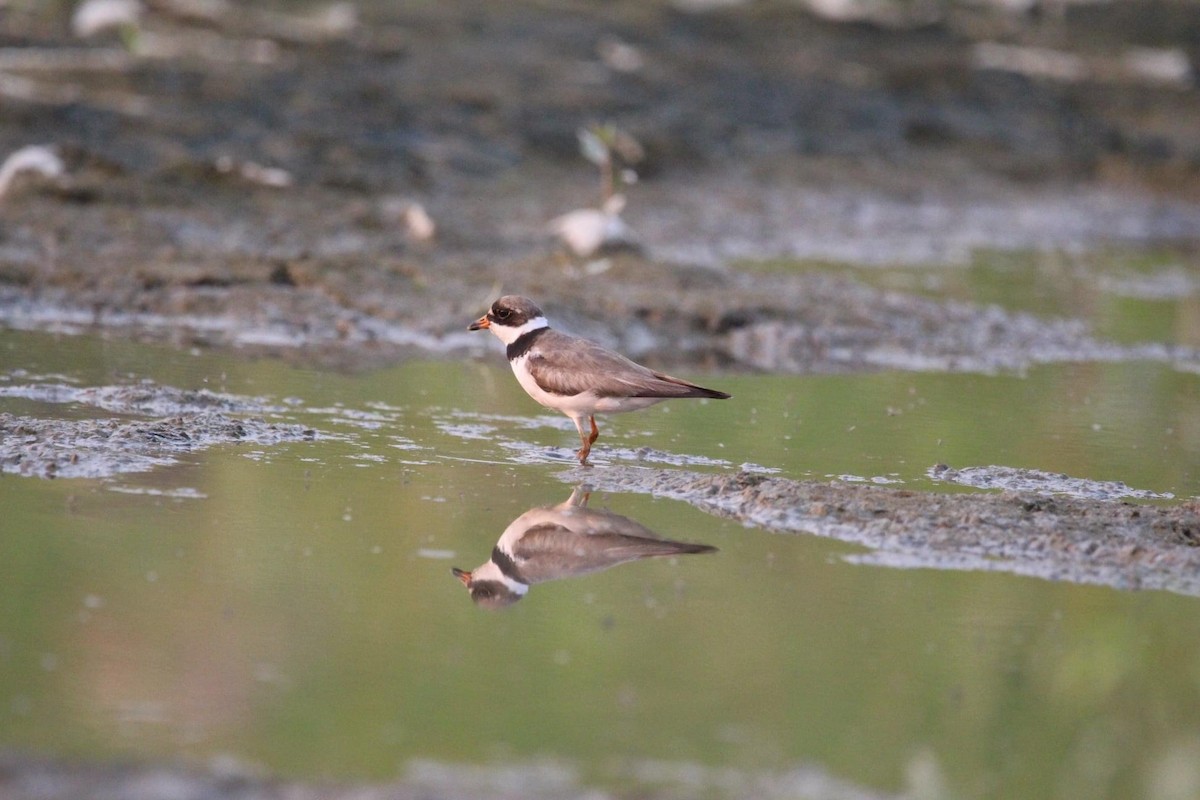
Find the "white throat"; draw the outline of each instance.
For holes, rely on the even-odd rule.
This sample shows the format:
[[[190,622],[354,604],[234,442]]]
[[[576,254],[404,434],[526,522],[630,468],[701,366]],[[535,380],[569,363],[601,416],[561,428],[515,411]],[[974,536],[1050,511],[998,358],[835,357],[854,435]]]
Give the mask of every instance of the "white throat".
[[[472,571],[472,580],[492,580],[502,583],[507,589],[515,594],[522,596],[528,592],[529,588],[528,584],[518,581],[506,575],[494,561],[489,561]]]
[[[519,327],[511,327],[493,323],[488,328],[506,345],[511,344],[524,334],[542,328],[548,327],[548,321],[543,315],[531,319]]]

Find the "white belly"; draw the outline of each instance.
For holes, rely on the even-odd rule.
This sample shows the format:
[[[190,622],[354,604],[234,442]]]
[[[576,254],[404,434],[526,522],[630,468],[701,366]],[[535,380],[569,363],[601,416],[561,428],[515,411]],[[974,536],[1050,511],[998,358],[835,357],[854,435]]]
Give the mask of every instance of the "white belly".
[[[660,402],[666,398],[626,397],[599,397],[589,391],[574,395],[563,395],[546,392],[539,386],[524,367],[525,356],[512,362],[511,366],[518,381],[527,394],[541,405],[561,412],[575,420],[597,413],[617,413],[642,409]]]

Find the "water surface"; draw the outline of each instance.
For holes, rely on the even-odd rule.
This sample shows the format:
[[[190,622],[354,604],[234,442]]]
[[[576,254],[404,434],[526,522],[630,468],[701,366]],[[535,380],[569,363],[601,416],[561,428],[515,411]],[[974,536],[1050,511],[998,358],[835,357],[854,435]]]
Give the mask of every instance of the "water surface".
[[[714,798],[741,791],[808,768],[859,787],[896,792],[936,776],[956,796],[1145,796],[1200,780],[1200,600],[1159,592],[1127,592],[995,574],[889,569],[846,563],[850,545],[744,527],[678,503],[636,495],[593,495],[591,504],[629,517],[663,536],[715,545],[718,554],[634,563],[575,580],[537,584],[521,602],[499,614],[476,608],[449,569],[484,562],[505,526],[533,506],[559,504],[589,472],[571,467],[575,433],[567,419],[546,415],[522,394],[499,358],[481,363],[417,363],[357,376],[305,370],[283,364],[82,338],[0,333],[0,385],[62,382],[89,387],[139,381],[268,398],[274,419],[310,425],[325,434],[315,441],[266,446],[236,444],[180,454],[175,466],[94,481],[0,477],[0,747],[85,759],[233,759],[287,777],[385,781],[474,765],[511,766],[528,779],[549,764],[576,784],[634,793],[668,785]],[[734,393],[734,401],[668,405],[604,420],[594,461],[729,471],[745,464],[793,477],[893,481],[918,490],[963,491],[928,479],[929,466],[1000,464],[1061,472],[1187,498],[1200,495],[1198,376],[1137,362],[1041,367],[1024,376],[892,374],[824,377],[690,376]],[[39,416],[105,414],[91,408],[0,397],[0,411]]]

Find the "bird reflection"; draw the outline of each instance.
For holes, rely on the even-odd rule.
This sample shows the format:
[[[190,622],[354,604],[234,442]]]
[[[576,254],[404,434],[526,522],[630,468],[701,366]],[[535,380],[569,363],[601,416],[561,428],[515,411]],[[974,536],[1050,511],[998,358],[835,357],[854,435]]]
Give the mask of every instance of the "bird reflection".
[[[473,601],[481,607],[496,609],[511,605],[525,596],[531,585],[547,581],[580,576],[643,558],[714,552],[716,547],[664,539],[635,521],[615,513],[586,508],[591,492],[587,486],[574,488],[568,500],[553,506],[530,509],[510,523],[496,544],[488,561],[471,571],[453,568],[452,572],[467,588]]]

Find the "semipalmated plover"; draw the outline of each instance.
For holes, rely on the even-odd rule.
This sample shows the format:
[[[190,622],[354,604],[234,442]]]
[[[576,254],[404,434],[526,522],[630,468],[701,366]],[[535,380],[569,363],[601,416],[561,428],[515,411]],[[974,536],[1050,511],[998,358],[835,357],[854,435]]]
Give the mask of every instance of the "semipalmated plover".
[[[586,508],[590,492],[583,486],[576,488],[567,500],[555,506],[530,509],[509,524],[494,547],[489,561],[470,571],[452,567],[452,573],[466,586],[476,605],[494,609],[511,605],[524,597],[531,585],[547,581],[580,576],[644,558],[715,552],[717,547],[664,539],[635,521],[612,512]]]
[[[569,417],[577,428],[582,446],[575,456],[585,465],[591,448],[599,434],[594,414],[624,412],[642,409],[667,399],[680,398],[728,399],[730,395],[654,371],[592,341],[552,330],[541,309],[532,301],[522,296],[508,295],[495,300],[488,312],[470,325],[469,330],[490,329],[507,347],[507,356],[517,380],[528,395],[545,407],[557,410]],[[584,426],[585,419],[590,425],[590,431]]]

